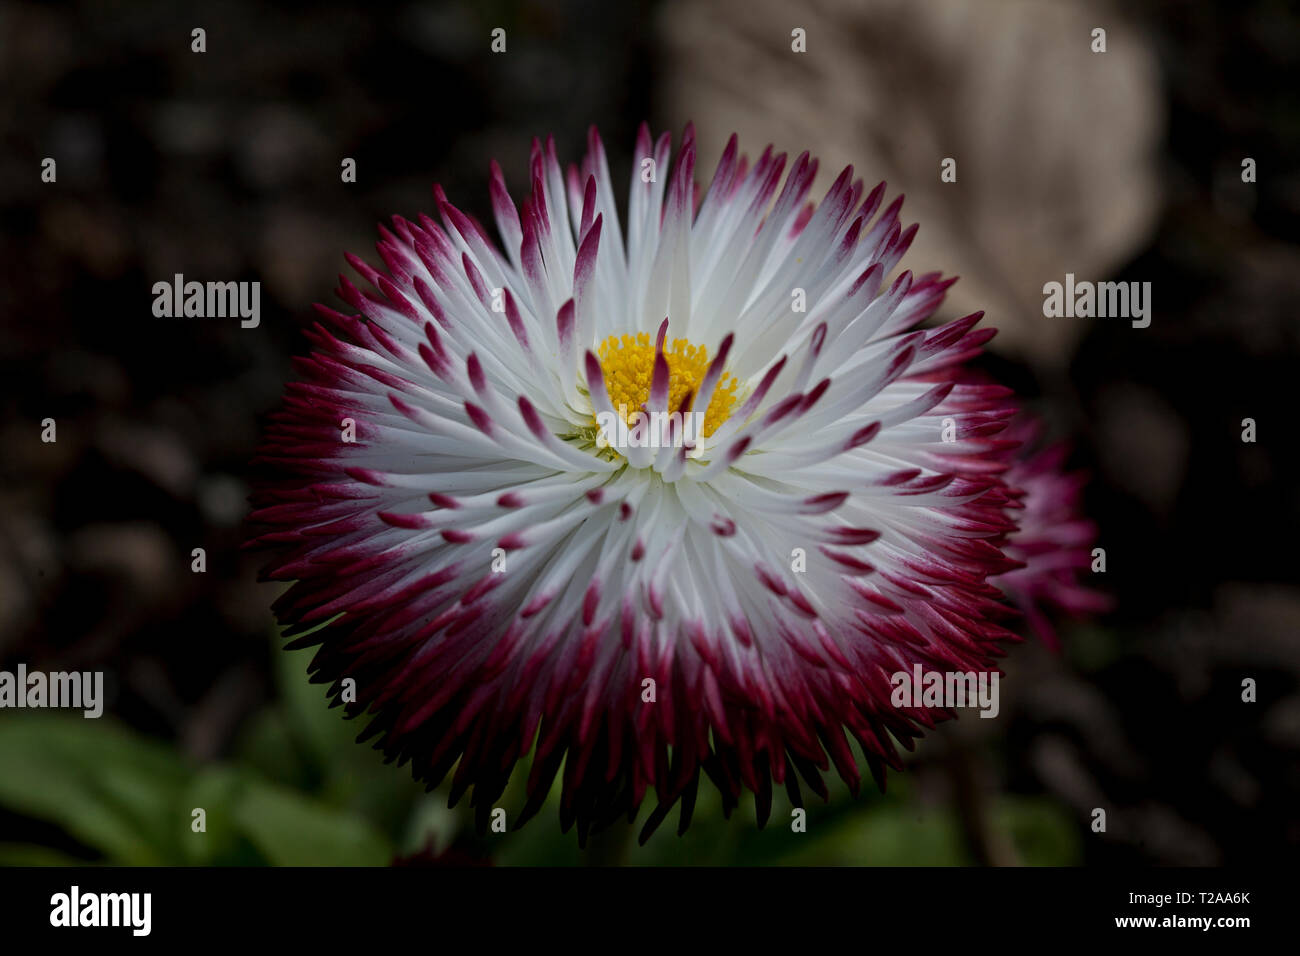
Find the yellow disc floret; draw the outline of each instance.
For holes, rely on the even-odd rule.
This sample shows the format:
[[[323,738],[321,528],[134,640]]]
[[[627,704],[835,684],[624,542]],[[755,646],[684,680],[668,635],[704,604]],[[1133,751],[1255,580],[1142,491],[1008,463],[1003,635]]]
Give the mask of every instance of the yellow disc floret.
[[[622,410],[625,421],[649,400],[656,349],[647,333],[635,335],[609,336],[599,346],[597,352],[607,392],[615,412]],[[693,404],[709,366],[708,348],[692,344],[684,339],[674,339],[664,353],[670,373],[668,411],[688,411],[681,407],[689,393]],[[740,382],[732,375],[724,371],[715,386],[701,430],[705,437],[710,436],[731,415]]]

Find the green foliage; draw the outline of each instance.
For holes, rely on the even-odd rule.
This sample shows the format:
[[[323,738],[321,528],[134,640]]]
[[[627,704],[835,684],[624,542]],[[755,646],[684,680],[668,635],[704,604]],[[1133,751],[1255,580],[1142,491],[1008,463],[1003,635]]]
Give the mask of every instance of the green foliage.
[[[59,714],[8,714],[0,724],[0,801],[5,808],[56,825],[81,844],[101,852],[110,861],[128,865],[156,865],[178,860],[181,830],[174,816],[189,771],[167,747],[140,739],[104,718],[94,720]]]
[[[279,701],[250,718],[229,763],[195,767],[174,748],[138,735],[106,718],[88,720],[79,715],[43,712],[6,714],[0,725],[0,804],[2,808],[57,827],[68,836],[71,849],[18,844],[0,844],[0,865],[43,865],[83,863],[89,860],[116,865],[384,865],[397,853],[413,850],[427,833],[410,833],[409,822],[416,818],[430,822],[430,830],[448,837],[457,830],[416,807],[431,801],[404,771],[384,767],[378,754],[353,742],[359,727],[344,720],[340,710],[327,708],[323,688],[306,681],[307,652],[290,654],[274,649]],[[203,809],[203,832],[194,832],[196,807]]]
[[[650,808],[644,806],[632,826],[616,825],[579,850],[574,832],[559,832],[557,783],[536,820],[523,830],[477,836],[467,807],[446,807],[446,786],[427,795],[406,769],[386,765],[374,749],[354,743],[362,724],[343,719],[341,708],[328,708],[323,687],[305,678],[310,653],[275,650],[276,701],[248,719],[226,763],[197,766],[173,748],[103,719],[45,712],[8,713],[0,723],[0,808],[38,820],[67,835],[57,846],[0,843],[0,865],[57,865],[96,862],[119,865],[385,865],[397,856],[455,845],[501,865],[571,865],[619,862],[634,865],[970,865],[974,860],[954,806],[918,802],[908,774],[892,774],[887,796],[868,786],[856,801],[834,783],[831,802],[808,804],[805,833],[792,832],[791,808],[783,792],[776,793],[768,826],[758,830],[752,800],[724,820],[718,793],[702,785],[691,829],[678,838],[675,812],[643,848],[635,841]],[[990,835],[1027,865],[1069,865],[1080,859],[1078,828],[1066,813],[1048,801],[1004,796],[993,800],[986,814]],[[520,766],[500,802],[510,824],[523,803],[527,766]],[[195,807],[204,810],[203,832],[193,829]]]
[[[225,767],[194,768],[169,749],[139,737],[103,719],[93,721],[65,715],[22,715],[0,722],[0,763],[7,771],[0,779],[0,806],[58,826],[88,850],[100,853],[103,862],[124,865],[293,864],[298,865],[371,865],[388,863],[393,851],[390,841],[363,819],[308,795],[264,780],[250,770]],[[6,845],[1,858],[5,863],[84,862],[38,846]],[[204,811],[204,833],[193,830],[194,808]]]
[[[306,801],[294,792],[258,783],[250,783],[232,809],[236,828],[246,834],[270,863],[276,865],[382,865],[388,863],[393,856],[391,844],[360,817],[343,814],[325,805]]]

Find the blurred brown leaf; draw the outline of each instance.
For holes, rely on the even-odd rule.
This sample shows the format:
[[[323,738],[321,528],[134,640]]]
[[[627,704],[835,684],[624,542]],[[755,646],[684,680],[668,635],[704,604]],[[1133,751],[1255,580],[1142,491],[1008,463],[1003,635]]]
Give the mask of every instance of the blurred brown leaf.
[[[822,160],[818,185],[823,189],[850,162],[870,186],[882,178],[908,195],[903,217],[922,225],[906,263],[917,274],[934,269],[963,277],[950,292],[944,313],[954,315],[984,309],[1001,332],[993,347],[1049,367],[1063,365],[1085,319],[1044,318],[1042,285],[1072,271],[1080,279],[1102,280],[1150,237],[1161,194],[1154,161],[1163,126],[1155,60],[1143,37],[1115,12],[1071,2],[942,0],[920,4],[897,0],[819,0],[793,8],[779,0],[752,0],[740,8],[728,0],[668,0],[658,24],[665,65],[660,74],[667,121],[674,126],[695,120],[702,161],[713,162],[733,130],[752,157],[770,142],[794,156],[807,147]],[[946,156],[957,160],[956,183],[940,182],[940,165]],[[1091,30],[1107,29],[1107,52],[1091,53]],[[791,30],[806,30],[807,53],[791,52]]]

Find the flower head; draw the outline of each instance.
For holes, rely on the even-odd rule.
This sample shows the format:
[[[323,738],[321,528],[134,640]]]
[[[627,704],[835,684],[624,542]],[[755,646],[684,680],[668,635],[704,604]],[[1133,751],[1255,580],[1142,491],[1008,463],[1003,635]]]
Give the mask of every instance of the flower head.
[[[1002,624],[1010,612],[990,577],[1021,564],[1006,552],[1016,498],[1001,478],[1013,440],[999,436],[1015,409],[1005,388],[962,380],[960,369],[992,335],[974,316],[923,329],[953,280],[895,272],[917,229],[899,222],[901,197],[886,205],[884,183],[869,190],[846,168],[819,203],[808,202],[817,160],[765,152],[750,166],[731,139],[702,198],[694,192],[695,145],[689,126],[669,171],[670,137],[638,136],[624,231],[601,142],[593,130],[582,166],[562,170],[552,141],[532,145],[530,195],[516,208],[494,163],[490,197],[502,248],[434,187],[440,221],[395,219],[377,246],[385,271],[349,256],[368,289],[339,280],[350,315],[320,306],[311,353],[269,429],[262,457],[276,472],[256,495],[262,542],[276,549],[268,577],[293,582],[275,606],[290,634],[319,649],[311,667],[336,698],[348,677],[380,747],[433,785],[453,768],[452,801],[467,792],[485,820],[518,761],[532,753],[521,823],[538,810],[562,766],[561,821],[585,834],[635,810],[654,791],[647,833],[679,802],[687,826],[702,771],[721,792],[728,813],[747,787],[765,818],[774,781],[801,803],[800,780],[823,797],[831,766],[857,791],[856,741],[878,782],[916,736],[952,711],[891,706],[890,674],[913,667],[987,672],[1013,636]]]
[[[1097,537],[1097,525],[1082,514],[1081,497],[1088,476],[1083,472],[1064,472],[1063,466],[1071,448],[1064,443],[1042,446],[1042,422],[1024,412],[1010,426],[1006,433],[1022,442],[1011,454],[1012,465],[1003,477],[1018,502],[1017,528],[1006,543],[1006,554],[1024,564],[998,577],[997,584],[1024,614],[1032,629],[1049,647],[1058,648],[1059,641],[1048,614],[1053,611],[1076,616],[1104,612],[1112,606],[1108,596],[1081,583],[1080,574],[1089,569],[1094,560],[1092,549]]]

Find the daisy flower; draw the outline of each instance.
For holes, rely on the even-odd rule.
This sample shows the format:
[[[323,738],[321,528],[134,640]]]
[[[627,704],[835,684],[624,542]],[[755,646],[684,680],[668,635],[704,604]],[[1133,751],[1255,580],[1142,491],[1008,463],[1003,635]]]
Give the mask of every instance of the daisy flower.
[[[353,714],[369,714],[366,736],[432,786],[451,774],[451,802],[468,793],[483,825],[521,759],[529,758],[525,805],[509,812],[515,827],[537,812],[559,775],[561,824],[585,837],[654,798],[642,838],[677,805],[687,827],[703,772],[731,812],[747,788],[764,822],[776,783],[800,806],[803,786],[825,798],[831,768],[857,792],[861,757],[879,784],[916,737],[952,711],[890,706],[890,674],[911,669],[990,671],[1012,635],[1002,624],[1011,612],[990,577],[1021,565],[1006,549],[1015,500],[1001,476],[1014,440],[999,436],[1015,409],[1006,388],[961,380],[962,367],[994,333],[977,327],[980,314],[923,329],[953,280],[898,270],[917,228],[900,222],[901,203],[844,170],[818,203],[809,200],[818,161],[765,151],[751,165],[731,139],[703,193],[695,191],[695,140],[688,126],[674,157],[667,133],[654,141],[643,125],[636,142],[624,227],[602,144],[593,129],[582,165],[562,168],[552,139],[532,145],[528,196],[517,206],[493,163],[490,200],[500,244],[434,187],[437,218],[394,219],[376,244],[382,269],[349,255],[363,287],[340,277],[344,313],[318,305],[320,320],[259,456],[272,473],[255,494],[258,543],[275,549],[268,578],[292,582],[274,607],[297,646],[319,646],[311,670]]]
[[[1112,603],[1109,596],[1085,586],[1079,578],[1093,565],[1093,548],[1098,532],[1096,525],[1082,514],[1081,498],[1088,476],[1083,472],[1066,472],[1062,469],[1071,449],[1064,443],[1042,446],[1042,422],[1024,413],[1011,423],[1006,434],[1021,442],[1004,477],[1015,500],[1017,528],[1008,538],[1006,554],[1024,564],[997,577],[997,584],[1024,615],[1032,630],[1051,648],[1059,649],[1059,640],[1048,614],[1049,610],[1076,617],[1108,611]]]

